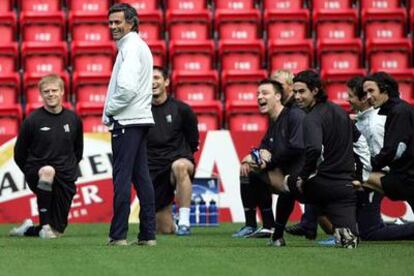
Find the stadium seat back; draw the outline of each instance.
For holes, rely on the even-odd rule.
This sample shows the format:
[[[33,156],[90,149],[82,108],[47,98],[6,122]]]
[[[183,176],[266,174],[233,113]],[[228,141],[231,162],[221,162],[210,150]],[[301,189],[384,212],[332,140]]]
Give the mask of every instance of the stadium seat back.
[[[216,114],[200,113],[198,115],[197,113],[198,127],[199,132],[206,132],[212,130],[216,130],[220,129],[221,126],[220,125],[218,122],[218,118]]]
[[[309,53],[305,52],[281,52],[279,53],[273,53],[270,58],[270,67],[271,71],[274,71],[280,69],[288,70],[296,72],[307,69],[312,67],[310,60],[311,58]]]
[[[25,12],[28,11],[32,12],[41,13],[53,12],[61,10],[61,1],[59,0],[20,0],[20,3],[21,11]]]
[[[365,0],[361,1],[361,9],[386,9],[395,8],[399,7],[400,3],[400,0]]]
[[[15,136],[18,134],[19,130],[19,121],[17,118],[4,116],[0,115],[0,135],[11,135]]]
[[[69,23],[71,28],[71,33],[72,41],[102,42],[113,41],[108,27],[107,18],[106,14],[100,14],[92,16],[88,16],[84,14],[71,14],[69,19]]]
[[[263,5],[265,10],[273,10],[271,9],[282,10],[299,9],[303,8],[303,0],[264,0],[264,1]]]
[[[259,53],[249,52],[230,52],[222,55],[221,62],[221,70],[233,70],[250,71],[257,70],[261,69],[261,57]]]
[[[229,116],[229,129],[232,131],[243,131],[247,132],[252,131],[266,131],[268,127],[268,119],[267,117],[257,113],[258,114],[238,114],[236,113]]]
[[[1,32],[0,40],[0,44],[4,44],[16,41],[16,31],[15,31],[17,23],[16,18],[16,16],[14,12],[4,12],[3,15],[0,11],[0,34]]]
[[[336,69],[337,70],[343,70],[356,69],[360,67],[360,54],[355,52],[339,52],[331,51],[333,52],[328,52],[321,54],[320,68],[324,70]]]
[[[52,54],[54,53],[49,54],[43,53],[45,54],[39,54],[27,55],[24,60],[24,66],[25,72],[32,73],[51,73],[64,71],[66,67],[65,64],[65,58],[58,54]]]
[[[63,13],[54,13],[52,14],[39,16],[38,14],[26,13],[22,13],[20,21],[21,28],[21,32],[22,40],[28,42],[33,42],[54,43],[66,40],[65,31],[65,19]]]
[[[79,11],[93,13],[98,13],[100,12],[107,13],[110,6],[110,1],[108,0],[68,0],[68,5],[71,11]]]
[[[9,85],[4,85],[0,83],[0,105],[5,106],[15,104],[17,103],[17,98],[18,92],[17,87]]]
[[[83,122],[83,126],[84,132],[104,133],[107,132],[108,132],[108,127],[102,124],[102,116],[98,115],[84,115],[82,116],[81,117]]]
[[[11,11],[13,6],[14,1],[12,0],[0,0],[0,13],[7,12]]]
[[[404,23],[403,22],[395,21],[376,21],[368,23],[367,23],[365,27],[365,34],[366,38],[371,39],[375,38],[386,39],[392,39],[401,38],[405,37]]]
[[[317,38],[320,39],[350,39],[356,37],[355,26],[355,22],[349,21],[326,21],[318,23],[317,28]]]
[[[353,0],[313,0],[312,2],[312,6],[313,10],[324,10],[322,9],[329,10],[340,10],[347,9],[352,7]]]
[[[385,70],[390,69],[394,70],[395,69],[399,69],[410,68],[410,58],[408,52],[404,52],[389,50],[391,51],[380,51],[374,52],[369,56],[369,60],[370,68],[372,69],[381,70],[379,69]]]
[[[160,0],[117,0],[114,2],[118,2],[127,3],[134,7],[138,12],[138,14],[142,11],[154,11],[158,9],[159,9],[159,4]]]
[[[173,65],[174,70],[178,70],[201,71],[207,71],[212,69],[212,58],[209,54],[205,53],[184,53],[180,54],[176,54],[173,58],[173,62],[172,67]]]
[[[211,36],[210,32],[211,28],[211,16],[210,12],[206,10],[202,11],[189,11],[176,10],[172,11],[168,11],[166,15],[166,23],[167,23],[170,40],[190,40],[195,41],[206,40],[210,38]]]
[[[192,11],[201,11],[207,8],[206,1],[207,0],[167,0],[167,6],[169,10],[173,10]]]
[[[140,13],[139,20],[140,20],[139,27],[139,33],[141,37],[142,38],[146,41],[156,41],[164,38],[163,33],[163,27],[164,23],[163,18],[161,11],[144,12],[144,11]]]

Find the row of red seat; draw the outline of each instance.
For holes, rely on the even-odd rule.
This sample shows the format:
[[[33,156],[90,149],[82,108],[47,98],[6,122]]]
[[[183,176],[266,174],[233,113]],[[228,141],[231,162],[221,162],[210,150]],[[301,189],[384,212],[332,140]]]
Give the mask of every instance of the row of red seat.
[[[413,0],[364,0],[360,1],[350,0],[267,0],[260,1],[256,0],[121,0],[117,0],[113,1],[109,0],[44,0],[40,1],[36,0],[0,0],[0,11],[8,11],[13,9],[17,5],[20,10],[25,11],[48,12],[57,11],[65,7],[70,10],[89,12],[106,12],[113,2],[124,2],[129,3],[138,10],[153,10],[161,8],[191,11],[198,11],[212,6],[216,9],[221,9],[244,10],[259,8],[268,9],[294,9],[308,7],[314,10],[325,9],[344,9],[359,6],[364,9],[372,8],[381,9],[386,9],[399,7],[403,4],[406,6],[410,5],[413,6]]]
[[[253,40],[242,43],[234,40],[227,40],[219,41],[217,47],[214,41],[172,41],[169,45],[168,53],[171,70],[206,71],[216,69],[250,71],[259,70],[266,67],[271,71],[278,69],[287,69],[295,72],[309,68],[318,67],[323,70],[335,69],[340,70],[347,70],[367,67],[372,70],[403,69],[412,67],[412,44],[410,39],[397,39],[393,40],[379,39],[368,40],[364,48],[360,39],[337,40],[329,39],[318,41],[315,48],[311,39],[294,41],[286,40],[275,40],[269,41],[266,49],[263,40]],[[60,72],[66,70],[70,64],[73,72],[84,73],[84,72],[105,74],[111,71],[115,50],[114,43],[102,43],[72,42],[70,49],[70,61],[66,42],[47,44],[26,42],[21,45],[21,67],[18,62],[19,51],[16,44],[10,44],[0,45],[0,73],[8,73],[16,71],[20,68],[26,73],[41,73]],[[154,58],[154,63],[167,68],[167,49],[164,41],[149,42]]]
[[[404,38],[409,34],[407,22],[407,12],[404,8],[388,9],[365,10],[360,17],[355,9],[337,10],[323,10],[314,12],[312,19],[313,25],[310,29],[311,21],[308,9],[288,10],[273,10],[264,13],[263,22],[259,10],[243,11],[222,10],[217,12],[214,21],[215,36],[213,31],[211,11],[205,10],[195,13],[191,13],[184,11],[167,11],[165,15],[166,23],[163,14],[160,10],[140,13],[140,33],[143,38],[148,41],[164,39],[164,34],[168,34],[168,40],[204,40],[213,38],[224,39],[249,40],[260,38],[265,34],[267,39],[303,39],[314,36],[318,39],[330,38],[335,39],[349,39],[360,35],[359,30],[363,31],[363,37],[370,39],[376,38],[387,39]],[[0,14],[0,30],[3,34],[0,38],[0,44],[15,41],[53,42],[67,40],[66,28],[67,24],[63,12],[56,12],[48,14],[27,12],[22,13],[18,21],[14,12]],[[86,41],[103,42],[111,40],[107,24],[107,13],[71,13],[68,20],[70,40],[75,41]],[[411,25],[414,26],[414,8],[411,19]],[[20,32],[16,32],[16,25],[20,25]],[[361,17],[361,29],[359,22]]]

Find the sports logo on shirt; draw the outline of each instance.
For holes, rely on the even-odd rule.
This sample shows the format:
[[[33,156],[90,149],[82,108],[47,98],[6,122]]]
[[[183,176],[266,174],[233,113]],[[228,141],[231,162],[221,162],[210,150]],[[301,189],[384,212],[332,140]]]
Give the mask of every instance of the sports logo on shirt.
[[[166,116],[166,120],[168,123],[172,123],[172,116],[173,115],[169,114],[167,115]]]
[[[48,131],[52,128],[48,127],[43,127],[39,129],[42,131]]]
[[[65,124],[63,127],[65,132],[70,132],[70,128],[68,124]]]

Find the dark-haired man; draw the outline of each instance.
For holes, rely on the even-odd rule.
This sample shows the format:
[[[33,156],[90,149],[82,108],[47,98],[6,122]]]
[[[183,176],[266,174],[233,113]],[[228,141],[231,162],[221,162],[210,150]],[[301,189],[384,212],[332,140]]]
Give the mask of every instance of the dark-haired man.
[[[156,228],[158,233],[166,234],[175,233],[179,236],[186,236],[191,234],[190,227],[190,209],[192,190],[192,179],[195,172],[195,163],[193,154],[198,150],[199,140],[199,134],[197,126],[197,118],[190,106],[167,95],[167,91],[169,84],[169,79],[167,73],[160,67],[155,66],[153,69],[153,82],[152,89],[153,93],[152,110],[155,122],[155,126],[151,128],[148,134],[148,162],[155,193],[156,217]],[[172,217],[172,207],[175,189],[176,193],[175,195],[178,205],[178,227],[177,230]]]
[[[320,214],[326,214],[333,224],[338,243],[347,248],[357,247],[356,206],[356,196],[351,184],[354,176],[353,141],[353,127],[347,113],[340,107],[328,101],[326,94],[322,87],[320,76],[315,72],[308,69],[297,74],[294,79],[293,90],[297,105],[307,112],[303,122],[303,130],[305,149],[305,162],[299,173],[295,173],[285,177],[279,174],[269,174],[273,188],[279,192],[289,192],[308,203],[312,203],[316,205]],[[275,246],[285,243],[280,236],[273,235],[272,239]]]
[[[108,87],[103,116],[103,123],[109,127],[112,136],[114,196],[113,205],[113,216],[110,229],[108,245],[127,245],[128,220],[130,211],[130,188],[132,182],[139,198],[140,208],[139,219],[140,219],[138,239],[134,244],[151,246],[156,245],[155,234],[155,215],[154,192],[149,173],[147,161],[147,132],[154,122],[151,110],[152,90],[152,77],[153,61],[151,52],[148,46],[138,35],[138,17],[135,9],[127,3],[117,3],[112,6],[108,12],[109,20],[109,28],[117,45],[118,52]]]
[[[295,200],[288,195],[281,195],[278,200],[278,207],[276,211],[276,224],[274,224],[273,213],[271,209],[271,193],[269,190],[269,184],[268,173],[275,170],[280,171],[286,174],[291,173],[301,167],[302,154],[303,150],[302,119],[306,115],[299,108],[293,107],[286,107],[282,104],[283,94],[283,86],[278,82],[270,80],[264,80],[259,84],[257,95],[257,99],[260,113],[269,115],[270,125],[259,147],[259,165],[250,154],[243,158],[240,171],[241,179],[241,192],[243,204],[245,208],[246,225],[233,236],[244,236],[254,235],[254,231],[249,234],[245,234],[247,227],[254,227],[256,222],[255,216],[256,216],[255,208],[257,204],[270,207],[266,208],[261,207],[263,222],[263,229],[259,229],[261,236],[270,236],[271,232],[270,228],[275,227],[275,231],[281,231],[279,225],[284,225],[281,229],[282,233],[292,208]],[[285,214],[280,214],[281,210]]]
[[[373,171],[365,185],[384,194],[393,200],[408,200],[412,201],[414,198],[414,109],[406,102],[400,99],[398,83],[388,74],[384,72],[379,72],[368,76],[363,81],[363,90],[372,106],[379,109],[378,114],[386,116],[384,136],[384,143],[379,153],[371,158],[371,162]],[[387,166],[390,168],[389,173],[385,174],[380,171]]]

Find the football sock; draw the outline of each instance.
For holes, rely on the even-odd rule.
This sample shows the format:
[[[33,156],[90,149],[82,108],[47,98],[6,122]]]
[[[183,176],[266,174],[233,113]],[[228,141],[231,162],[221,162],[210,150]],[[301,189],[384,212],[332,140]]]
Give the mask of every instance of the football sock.
[[[39,215],[40,225],[44,225],[49,224],[50,218],[49,220],[50,213],[49,213],[52,200],[52,184],[47,182],[43,181],[40,180],[37,187],[38,187],[36,194],[37,196],[37,200]]]
[[[295,199],[289,194],[281,193],[278,198],[276,208],[276,218],[275,229],[274,233],[272,237],[273,241],[283,237],[284,229],[286,225],[290,215],[292,213],[294,206]]]
[[[244,208],[245,218],[245,224],[246,226],[250,226],[255,228],[257,227],[256,214],[256,203],[255,192],[252,187],[249,177],[240,177],[240,188],[242,203]]]
[[[262,218],[263,223],[263,227],[267,229],[270,229],[274,227],[274,223],[275,221],[272,209],[272,195],[266,183],[265,183],[261,181],[257,181],[256,185],[257,189],[258,204],[259,208]]]
[[[190,222],[189,218],[190,214],[190,208],[182,207],[180,208],[179,209],[179,220],[178,225],[190,226]]]

